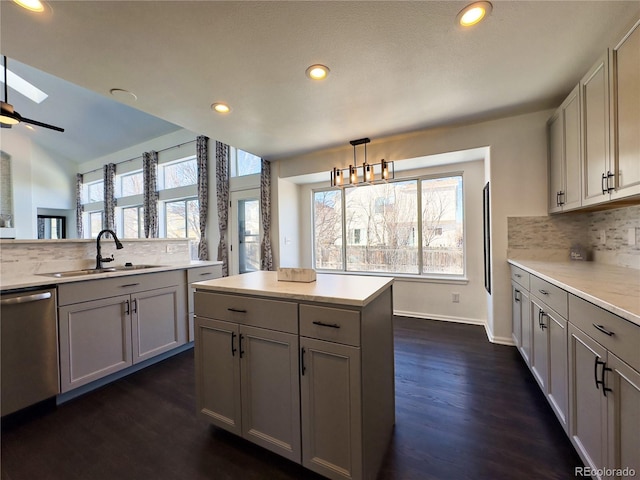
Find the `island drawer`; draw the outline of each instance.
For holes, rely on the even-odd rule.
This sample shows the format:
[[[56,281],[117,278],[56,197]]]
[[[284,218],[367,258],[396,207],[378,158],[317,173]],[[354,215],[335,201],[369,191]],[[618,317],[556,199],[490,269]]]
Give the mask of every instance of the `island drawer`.
[[[191,283],[199,281],[204,281],[222,277],[221,269],[221,265],[213,265],[209,266],[196,267],[187,269],[187,282]]]
[[[559,314],[566,319],[568,312],[568,293],[564,290],[552,284],[533,275],[531,275],[530,280],[531,287],[530,292],[545,303]]]
[[[569,321],[614,354],[634,368],[640,371],[640,327],[587,301],[569,294]]]
[[[530,288],[530,274],[524,270],[511,264],[511,279],[523,287],[528,291]]]
[[[298,334],[298,307],[296,303],[258,298],[242,295],[225,294],[202,291],[195,291],[195,316],[227,321],[289,333]]]
[[[347,310],[314,305],[301,304],[300,307],[300,335],[303,336],[347,345],[360,346],[360,312],[353,310]]]
[[[61,306],[127,294],[151,290],[184,284],[184,269],[163,272],[127,275],[101,279],[63,283],[58,285],[58,305]]]

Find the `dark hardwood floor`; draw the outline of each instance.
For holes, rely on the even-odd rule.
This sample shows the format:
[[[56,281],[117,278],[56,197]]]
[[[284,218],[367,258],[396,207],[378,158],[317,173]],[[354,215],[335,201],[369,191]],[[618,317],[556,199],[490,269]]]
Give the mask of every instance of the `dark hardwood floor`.
[[[396,376],[396,427],[378,480],[477,479],[573,479],[574,468],[582,464],[515,348],[489,344],[482,327],[395,317]],[[157,480],[170,479],[201,480],[302,479],[317,480],[321,478],[295,464],[198,420],[195,415],[193,351],[189,350],[49,411],[9,425],[3,421],[1,441],[1,479],[6,480]]]

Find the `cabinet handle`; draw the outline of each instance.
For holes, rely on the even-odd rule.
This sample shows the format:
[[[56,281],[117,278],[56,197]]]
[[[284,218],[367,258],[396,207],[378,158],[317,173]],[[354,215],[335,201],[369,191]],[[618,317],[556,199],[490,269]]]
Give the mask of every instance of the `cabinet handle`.
[[[520,302],[521,300],[521,292],[519,290],[515,289],[514,292],[514,301],[516,302]]]
[[[606,367],[606,362],[599,361],[598,357],[595,357],[594,370],[594,377],[595,381],[596,389],[599,389],[599,385],[602,385],[602,391],[604,396],[607,397],[607,392],[611,392],[613,390],[606,387],[605,382],[605,371],[612,371],[611,368]],[[602,379],[598,380],[598,374],[597,376],[598,365],[602,365],[602,371],[601,378]]]
[[[231,352],[232,356],[235,356],[235,352],[238,350],[234,347],[234,341],[236,336],[236,332],[232,332],[231,337]]]
[[[241,313],[247,313],[247,310],[241,309],[232,308],[228,308],[227,310],[232,312]]]
[[[130,307],[129,300],[127,300],[123,303],[125,303],[125,315],[129,315],[130,313]]]
[[[609,185],[605,186],[605,183],[608,183],[608,177],[603,172],[601,180],[601,184],[602,194],[605,195],[608,193],[608,186]]]
[[[120,285],[120,288],[126,288],[130,287],[137,286],[140,284],[138,283],[132,283],[130,284],[126,284]]]
[[[326,323],[319,321],[313,321],[312,323],[315,325],[326,327],[334,328],[339,329],[340,327],[340,325],[334,323],[332,324]]]
[[[521,274],[515,273],[514,276],[518,278],[521,278],[522,276]]]
[[[242,342],[244,337],[244,335],[240,334],[239,337],[239,357],[242,358],[243,358],[243,354],[245,353],[242,346]]]
[[[211,272],[204,272],[206,273],[201,273],[198,275],[203,276],[208,276],[214,274]]]
[[[609,184],[609,179],[616,176],[612,173],[613,172],[607,171],[606,186],[607,193],[609,193],[614,190],[615,190],[615,181],[614,183],[614,187],[610,187]]]
[[[606,387],[605,378],[605,372],[608,371],[612,371],[612,369],[608,367],[606,367],[606,363],[603,363],[602,375],[601,380],[602,389],[604,397],[607,397],[607,392],[611,392],[613,390],[610,388]]]
[[[304,347],[302,347],[301,350],[301,374],[304,375],[306,370],[305,363],[305,353],[306,351]]]
[[[132,313],[137,313],[137,299],[133,299],[132,304]]]
[[[547,317],[547,313],[542,310],[540,310],[539,313],[539,325],[542,330],[543,330],[548,327],[546,326],[543,320],[546,315]]]
[[[608,330],[603,327],[602,325],[598,325],[594,323],[593,325],[596,329],[605,334],[609,336],[613,336],[614,334],[614,332]]]
[[[558,191],[556,195],[556,200],[557,206],[561,206],[565,204],[564,199],[565,192],[563,191]]]
[[[549,292],[545,290],[541,289],[539,289],[539,292],[543,295],[549,295]]]

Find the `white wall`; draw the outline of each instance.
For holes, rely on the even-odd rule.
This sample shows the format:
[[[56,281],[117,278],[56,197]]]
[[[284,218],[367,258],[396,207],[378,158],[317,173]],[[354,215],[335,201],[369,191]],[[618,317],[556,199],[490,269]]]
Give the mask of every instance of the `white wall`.
[[[56,209],[70,211],[75,209],[74,191],[75,187],[75,164],[71,161],[47,151],[40,147],[27,136],[19,131],[18,126],[8,130],[2,129],[0,148],[11,156],[12,167],[14,204],[14,223],[16,230],[16,238],[23,239],[37,239],[37,212],[38,208]],[[73,238],[74,216],[68,218],[67,226],[69,237]]]
[[[484,170],[491,184],[491,212],[493,293],[487,300],[486,311],[474,317],[486,318],[488,334],[493,341],[511,343],[511,312],[509,271],[507,263],[507,216],[547,215],[547,181],[546,122],[552,111],[543,111],[535,113],[462,126],[440,128],[373,140],[368,146],[368,155],[372,161],[406,159],[486,146],[490,148],[490,158],[486,160]],[[321,172],[329,172],[333,166],[347,167],[352,157],[352,147],[348,146],[318,151],[277,161],[280,179]],[[410,305],[404,305],[407,310],[419,312],[426,307],[416,301]],[[277,210],[287,203],[279,198],[273,215],[286,216],[287,211]],[[277,230],[273,234],[274,245],[282,245]],[[450,316],[455,317],[457,312],[450,310]],[[276,259],[280,259],[280,252],[275,252]]]

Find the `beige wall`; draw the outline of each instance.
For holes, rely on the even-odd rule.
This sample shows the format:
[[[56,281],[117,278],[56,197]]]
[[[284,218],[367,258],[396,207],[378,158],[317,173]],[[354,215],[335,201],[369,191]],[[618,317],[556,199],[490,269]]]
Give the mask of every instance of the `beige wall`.
[[[507,217],[546,215],[547,209],[546,122],[552,111],[544,111],[535,113],[468,125],[427,130],[385,138],[374,138],[368,146],[368,157],[377,161],[382,158],[389,160],[407,159],[481,147],[489,147],[490,155],[485,161],[484,170],[491,184],[491,215],[493,291],[477,307],[480,311],[471,317],[486,322],[486,328],[491,339],[498,342],[511,343],[511,313],[509,271],[507,264]],[[279,160],[277,164],[277,176],[282,179],[320,172],[329,172],[333,166],[347,167],[352,155],[352,149],[345,138],[347,146]],[[286,210],[287,200],[282,198],[275,191],[274,213],[273,244],[282,249],[282,240],[278,232],[281,215],[284,219],[288,214]],[[432,302],[431,306],[417,300],[411,302],[411,295],[397,295],[395,309],[400,301],[404,309],[429,316],[431,308],[438,307]],[[429,283],[410,287],[437,295],[440,289],[450,289],[445,286],[435,287]],[[460,316],[452,308],[438,315],[454,318]],[[277,266],[282,253],[274,251]],[[457,284],[450,291],[457,289]]]

